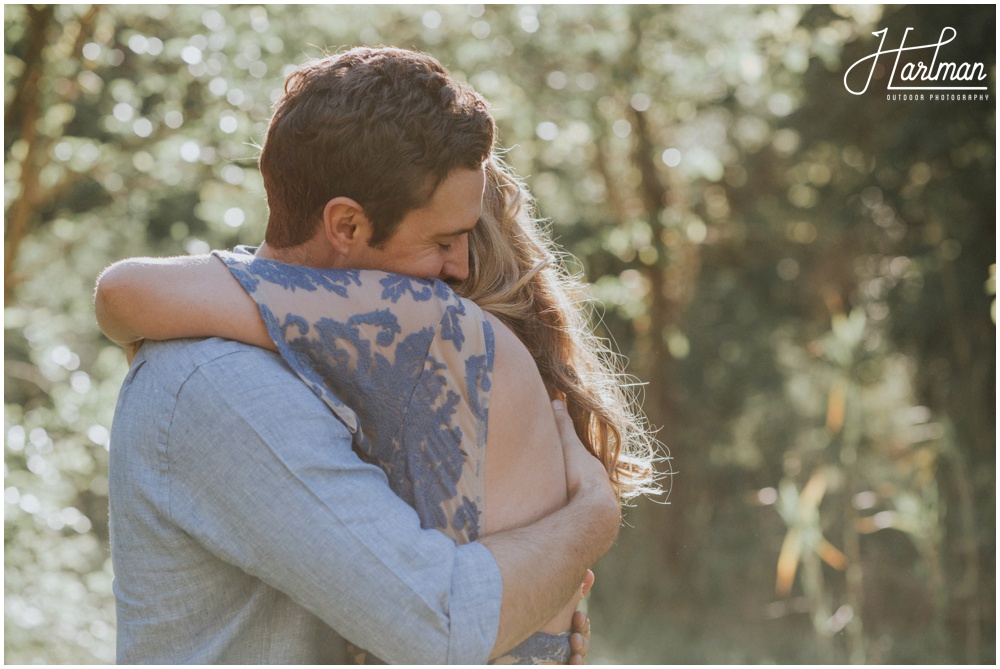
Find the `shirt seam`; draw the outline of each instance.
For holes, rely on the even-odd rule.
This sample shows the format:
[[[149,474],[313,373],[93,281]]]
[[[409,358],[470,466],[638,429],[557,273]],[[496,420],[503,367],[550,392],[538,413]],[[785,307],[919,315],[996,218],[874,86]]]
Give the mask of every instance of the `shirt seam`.
[[[221,353],[201,362],[193,362],[193,367],[187,374],[172,393],[172,404],[169,419],[161,433],[162,444],[161,452],[164,462],[163,474],[165,478],[164,488],[167,496],[166,513],[168,519],[180,528],[184,525],[178,521],[174,513],[174,490],[172,473],[172,454],[171,450],[172,432],[174,420],[177,415],[180,399],[187,385],[195,375],[201,373],[205,365],[214,363],[222,359],[247,352],[242,350],[235,350]],[[207,375],[206,378],[214,388],[214,384]]]

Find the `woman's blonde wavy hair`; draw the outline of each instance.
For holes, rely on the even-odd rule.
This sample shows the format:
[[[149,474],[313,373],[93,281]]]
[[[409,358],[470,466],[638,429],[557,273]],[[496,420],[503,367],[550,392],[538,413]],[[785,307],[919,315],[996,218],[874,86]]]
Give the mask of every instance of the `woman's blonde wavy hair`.
[[[590,329],[583,303],[583,282],[569,275],[557,262],[553,246],[535,216],[532,199],[524,186],[495,154],[486,162],[486,182],[481,219],[470,235],[470,269],[468,279],[455,289],[504,322],[523,342],[532,355],[552,398],[564,401],[581,441],[606,467],[620,499],[624,501],[641,494],[660,492],[654,467],[657,443],[631,397],[629,379],[618,369],[618,357]]]

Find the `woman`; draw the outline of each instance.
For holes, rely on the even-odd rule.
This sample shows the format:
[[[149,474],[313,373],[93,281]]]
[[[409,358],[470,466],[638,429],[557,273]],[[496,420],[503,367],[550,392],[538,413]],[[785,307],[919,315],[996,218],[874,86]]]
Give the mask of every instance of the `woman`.
[[[605,464],[622,500],[654,489],[652,440],[641,421],[632,413],[618,378],[571,298],[572,281],[551,266],[552,256],[530,216],[527,194],[495,158],[486,164],[487,181],[482,218],[470,235],[470,274],[456,295],[443,284],[372,271],[324,271],[286,266],[245,254],[216,254],[230,270],[213,259],[126,266],[102,277],[98,287],[99,321],[107,334],[123,345],[140,338],[219,335],[276,350],[355,434],[355,449],[385,470],[396,493],[415,507],[425,527],[436,527],[461,542],[527,523],[566,504],[565,478],[557,433],[548,398],[564,400],[583,443]],[[568,656],[567,629],[577,602],[572,602],[548,626],[497,662],[563,662]],[[135,302],[159,305],[155,314],[130,310]],[[178,301],[176,295],[201,295]]]

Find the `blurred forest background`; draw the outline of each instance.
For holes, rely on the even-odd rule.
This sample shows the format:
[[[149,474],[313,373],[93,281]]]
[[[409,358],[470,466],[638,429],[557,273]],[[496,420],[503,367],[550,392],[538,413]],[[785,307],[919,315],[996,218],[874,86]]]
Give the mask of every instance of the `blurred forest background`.
[[[596,663],[993,663],[995,659],[995,203],[995,101],[890,101],[885,91],[891,57],[882,57],[866,94],[850,95],[843,86],[845,68],[878,48],[873,31],[888,27],[886,47],[896,47],[908,26],[910,45],[934,43],[945,26],[958,32],[938,59],[985,64],[989,96],[996,95],[995,6],[215,6],[5,6],[5,369],[5,661],[9,663],[106,663],[114,660],[114,616],[107,530],[106,447],[126,358],[97,330],[92,309],[92,283],[102,268],[121,256],[195,253],[262,240],[266,213],[254,144],[263,140],[272,98],[290,69],[308,57],[356,44],[392,44],[428,51],[491,100],[509,162],[526,178],[557,238],[592,284],[599,330],[614,341],[643,385],[643,407],[672,455],[669,503],[644,500],[628,512],[619,543],[596,567],[598,579],[590,600]]]

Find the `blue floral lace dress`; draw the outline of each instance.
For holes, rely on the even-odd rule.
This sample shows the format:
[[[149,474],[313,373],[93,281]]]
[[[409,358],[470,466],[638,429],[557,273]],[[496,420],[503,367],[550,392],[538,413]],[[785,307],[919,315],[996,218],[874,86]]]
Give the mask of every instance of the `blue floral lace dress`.
[[[321,270],[261,259],[240,248],[236,253],[214,251],[257,304],[269,334],[283,359],[353,433],[353,446],[362,458],[384,469],[392,490],[415,509],[424,528],[437,528],[460,544],[478,539],[481,530],[484,495],[484,457],[494,346],[492,329],[477,305],[456,295],[445,283],[370,270]],[[550,634],[539,632],[492,664],[566,663],[569,656],[568,634]],[[360,664],[381,663],[377,658],[352,646],[353,658]]]

